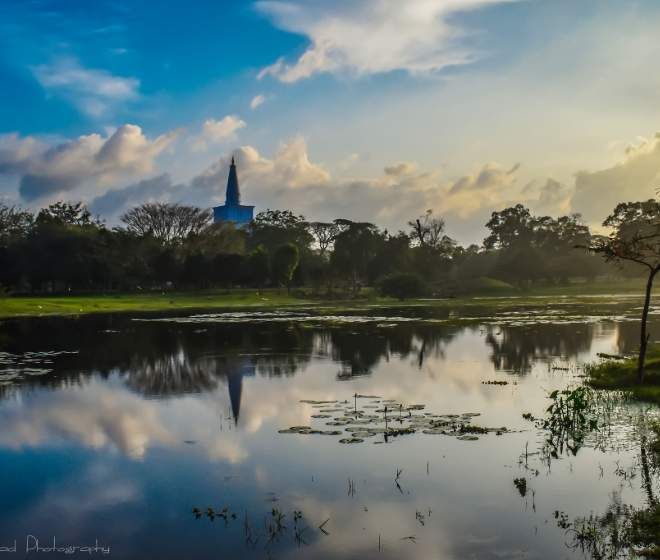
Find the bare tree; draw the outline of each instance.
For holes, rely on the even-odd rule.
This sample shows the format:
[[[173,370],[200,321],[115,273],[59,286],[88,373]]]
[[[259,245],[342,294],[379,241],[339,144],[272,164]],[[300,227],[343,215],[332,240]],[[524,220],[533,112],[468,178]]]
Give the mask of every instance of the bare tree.
[[[209,224],[211,217],[211,210],[190,206],[168,203],[145,203],[128,211],[121,216],[121,220],[126,224],[127,230],[141,236],[152,236],[163,244],[174,244],[182,241],[191,234],[197,234]]]
[[[640,339],[637,374],[638,382],[642,384],[645,371],[645,362],[649,336],[647,332],[647,322],[654,279],[656,275],[660,270],[660,202],[652,199],[644,202],[631,202],[618,204],[611,215],[603,222],[603,226],[613,229],[609,236],[595,236],[589,248],[593,251],[602,255],[609,261],[631,261],[647,268],[648,274],[641,320]]]
[[[328,249],[334,242],[337,236],[341,231],[342,229],[339,224],[335,223],[315,222],[311,222],[310,227],[311,231],[315,239],[318,244],[321,256],[325,256]]]
[[[456,248],[456,241],[445,234],[445,221],[440,217],[434,217],[432,209],[428,209],[425,214],[407,223],[411,228],[410,237],[414,242],[421,247],[438,251],[444,254],[449,254]]]
[[[433,216],[433,212],[430,208],[425,214],[407,223],[412,229],[410,234],[412,239],[417,242],[420,246],[434,248],[439,245],[444,235],[445,223],[442,218]]]

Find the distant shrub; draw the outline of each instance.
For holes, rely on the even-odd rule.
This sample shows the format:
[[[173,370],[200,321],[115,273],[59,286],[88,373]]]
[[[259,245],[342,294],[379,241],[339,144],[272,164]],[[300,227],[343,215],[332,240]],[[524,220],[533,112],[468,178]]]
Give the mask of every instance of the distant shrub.
[[[504,281],[489,277],[482,276],[467,282],[468,287],[470,290],[487,292],[510,291],[515,290],[515,287],[511,284]]]
[[[379,288],[382,295],[393,297],[402,300],[408,298],[418,297],[424,294],[426,287],[423,280],[418,275],[410,273],[393,273],[382,278],[379,284]]]

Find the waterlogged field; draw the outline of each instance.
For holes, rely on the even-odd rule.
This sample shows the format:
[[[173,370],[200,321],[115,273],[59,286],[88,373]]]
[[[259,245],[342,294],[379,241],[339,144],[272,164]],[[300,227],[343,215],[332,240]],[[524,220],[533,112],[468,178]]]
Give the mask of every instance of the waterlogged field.
[[[628,555],[629,549],[613,550],[602,515],[646,509],[660,492],[658,456],[648,453],[649,421],[657,416],[656,409],[606,392],[592,397],[583,423],[566,427],[555,392],[582,384],[582,366],[598,355],[628,353],[637,345],[638,296],[599,296],[595,298],[495,298],[479,304],[418,302],[413,306],[376,306],[146,315],[99,315],[80,318],[13,319],[0,324],[0,499],[0,547],[51,546],[105,546],[118,558],[524,558],[549,559],[602,557],[602,553]],[[651,333],[660,325],[654,308]]]

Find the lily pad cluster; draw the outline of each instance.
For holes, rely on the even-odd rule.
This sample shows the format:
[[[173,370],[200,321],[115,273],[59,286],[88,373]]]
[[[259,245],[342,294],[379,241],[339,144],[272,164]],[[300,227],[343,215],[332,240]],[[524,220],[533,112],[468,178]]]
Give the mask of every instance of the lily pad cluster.
[[[393,399],[384,399],[378,396],[356,394],[349,400],[316,400],[304,399],[299,402],[309,405],[313,408],[310,425],[293,426],[278,430],[282,434],[341,436],[338,441],[343,444],[357,444],[369,440],[377,444],[387,443],[392,438],[419,433],[430,435],[441,435],[452,436],[464,441],[478,440],[479,436],[492,432],[500,435],[508,431],[506,427],[488,428],[472,424],[473,419],[481,415],[477,412],[468,412],[460,414],[437,414],[427,411],[424,404],[406,404]]]

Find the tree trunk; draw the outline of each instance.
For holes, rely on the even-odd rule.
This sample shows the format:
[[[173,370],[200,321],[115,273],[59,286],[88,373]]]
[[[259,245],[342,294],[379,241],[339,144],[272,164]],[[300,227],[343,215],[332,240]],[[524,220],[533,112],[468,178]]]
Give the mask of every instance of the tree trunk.
[[[647,323],[654,278],[659,269],[654,267],[649,274],[646,287],[645,298],[641,321],[640,344],[637,373],[637,380],[640,385],[643,381],[645,370],[646,353],[648,344]]]

